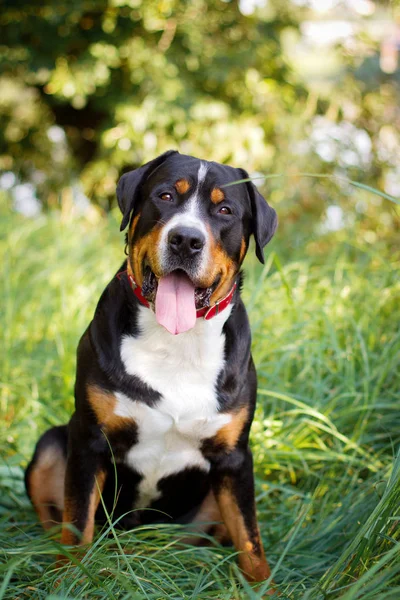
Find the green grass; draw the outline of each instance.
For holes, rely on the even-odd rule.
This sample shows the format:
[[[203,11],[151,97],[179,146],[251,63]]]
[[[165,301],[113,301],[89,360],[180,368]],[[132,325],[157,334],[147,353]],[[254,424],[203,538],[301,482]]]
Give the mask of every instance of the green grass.
[[[255,459],[257,505],[263,540],[282,598],[363,600],[400,598],[400,551],[398,521],[400,517],[400,458],[396,459],[400,438],[399,382],[400,378],[400,255],[382,240],[370,245],[359,226],[349,231],[320,235],[283,227],[271,246],[264,269],[248,256],[244,296],[252,320],[254,354],[259,374],[259,399],[251,440]],[[0,598],[20,598],[217,599],[262,598],[262,591],[247,586],[236,567],[234,550],[214,546],[196,549],[178,545],[172,527],[145,527],[117,535],[111,525],[99,533],[84,558],[61,573],[54,570],[54,555],[58,549],[57,537],[43,535],[21,485],[24,470],[38,435],[51,425],[66,422],[72,410],[76,345],[94,310],[100,293],[123,259],[123,241],[114,217],[98,222],[60,218],[57,214],[28,221],[2,208],[0,231],[2,290],[0,297],[1,359],[0,402]]]

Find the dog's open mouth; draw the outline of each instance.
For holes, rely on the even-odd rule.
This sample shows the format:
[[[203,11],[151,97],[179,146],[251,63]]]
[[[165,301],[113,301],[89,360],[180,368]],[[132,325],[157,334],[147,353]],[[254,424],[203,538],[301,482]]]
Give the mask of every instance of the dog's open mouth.
[[[158,280],[148,265],[144,269],[143,283],[142,288],[142,294],[149,302],[154,304],[158,286]],[[210,299],[213,292],[217,286],[219,281],[219,277],[210,287],[206,288],[195,287],[195,305],[197,309],[210,305]],[[184,277],[185,273],[183,271],[177,270],[173,273],[181,273]]]
[[[142,289],[142,294],[155,308],[157,321],[173,334],[181,333],[192,328],[196,321],[196,310],[209,305],[211,296],[218,284],[219,279],[218,277],[211,287],[204,288],[196,287],[190,278],[183,270],[179,269],[173,271],[167,275],[157,279],[148,264],[144,269]]]

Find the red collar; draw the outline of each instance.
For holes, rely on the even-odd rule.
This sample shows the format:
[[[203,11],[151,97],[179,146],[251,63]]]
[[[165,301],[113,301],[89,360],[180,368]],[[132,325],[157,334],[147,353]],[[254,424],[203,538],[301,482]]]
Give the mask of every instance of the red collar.
[[[209,320],[223,311],[230,304],[237,286],[236,281],[226,296],[217,302],[212,307],[205,306],[196,310],[196,314],[197,318],[204,317],[205,320]],[[141,304],[149,308],[150,304],[142,294],[142,289],[136,282],[131,274],[127,271],[123,271],[117,274],[118,279],[120,279],[122,275],[126,274],[133,292]]]

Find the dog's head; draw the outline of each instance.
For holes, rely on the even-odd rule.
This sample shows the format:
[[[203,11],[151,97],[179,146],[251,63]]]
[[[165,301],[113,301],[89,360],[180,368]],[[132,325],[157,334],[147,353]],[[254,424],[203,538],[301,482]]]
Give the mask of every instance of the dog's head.
[[[272,237],[277,225],[277,215],[251,182],[224,187],[229,183],[249,177],[245,171],[169,151],[141,167],[122,176],[117,187],[118,203],[123,215],[121,231],[128,225],[129,266],[145,297],[156,305],[156,314],[167,311],[172,302],[178,303],[176,310],[186,315],[190,302],[197,308],[206,305],[212,305],[226,295],[232,286],[247,251],[251,234],[255,238],[257,258],[264,263],[263,249]]]

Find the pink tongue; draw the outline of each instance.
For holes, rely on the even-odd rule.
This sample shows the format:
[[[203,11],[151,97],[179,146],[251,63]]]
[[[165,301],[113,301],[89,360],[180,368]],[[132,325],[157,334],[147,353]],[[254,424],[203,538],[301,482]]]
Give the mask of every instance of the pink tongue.
[[[171,333],[175,335],[189,330],[194,327],[196,320],[195,293],[195,289],[189,278],[182,272],[174,272],[164,277],[160,278],[156,295],[155,308],[157,322],[164,327]]]

